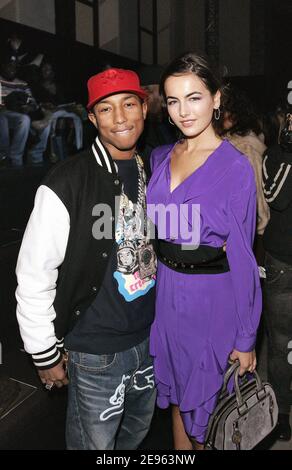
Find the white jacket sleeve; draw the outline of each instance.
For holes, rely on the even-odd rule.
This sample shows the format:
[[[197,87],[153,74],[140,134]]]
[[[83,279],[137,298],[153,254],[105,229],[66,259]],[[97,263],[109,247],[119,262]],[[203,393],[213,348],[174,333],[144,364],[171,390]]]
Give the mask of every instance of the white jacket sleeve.
[[[60,359],[60,353],[58,347],[61,343],[56,340],[53,321],[56,315],[53,305],[56,293],[56,284],[58,276],[58,267],[63,263],[70,229],[70,219],[69,214],[64,204],[54,192],[46,186],[41,185],[36,194],[34,207],[25,231],[19,254],[16,270],[18,285],[16,292],[17,303],[17,317],[25,349],[28,353],[32,354],[35,365],[44,368],[53,367]]]

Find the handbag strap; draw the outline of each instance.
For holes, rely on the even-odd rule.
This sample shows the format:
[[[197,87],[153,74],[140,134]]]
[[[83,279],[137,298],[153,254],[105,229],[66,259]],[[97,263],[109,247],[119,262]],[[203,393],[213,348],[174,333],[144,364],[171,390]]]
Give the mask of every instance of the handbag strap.
[[[239,360],[234,361],[230,361],[229,359],[228,364],[230,365],[226,372],[225,373],[223,381],[223,384],[219,394],[219,400],[226,394],[227,390],[227,386],[229,381],[231,377],[237,369],[238,369],[240,365]]]
[[[239,413],[240,413],[245,410],[247,406],[243,399],[240,389],[239,378],[240,378],[239,373],[239,367],[235,370],[234,389],[235,387],[236,401],[237,399]],[[266,395],[266,392],[261,379],[259,375],[256,370],[251,373],[254,375],[256,382],[256,386],[257,390],[258,398],[263,398],[261,397],[259,395],[262,390],[262,392],[263,397]]]
[[[234,385],[238,406],[240,407],[244,406],[244,404],[240,389],[239,379],[240,379],[239,373],[240,369],[240,363],[238,359],[234,361],[229,360],[228,363],[230,366],[225,373],[222,387],[219,394],[219,400],[222,399],[227,392],[227,386],[229,381],[234,373]],[[258,394],[262,389],[265,395],[265,390],[260,377],[256,370],[252,374],[254,375],[256,382],[257,390]]]

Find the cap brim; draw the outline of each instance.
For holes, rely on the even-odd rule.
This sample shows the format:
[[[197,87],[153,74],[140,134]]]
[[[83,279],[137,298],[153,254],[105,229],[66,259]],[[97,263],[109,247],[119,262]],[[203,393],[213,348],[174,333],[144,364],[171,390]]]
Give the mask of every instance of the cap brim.
[[[121,90],[106,94],[91,102],[87,104],[87,110],[89,111],[99,102],[103,99],[109,96],[116,95],[114,94],[129,93],[134,94],[138,96],[143,100],[148,97],[148,93],[145,91],[141,89],[139,90]]]

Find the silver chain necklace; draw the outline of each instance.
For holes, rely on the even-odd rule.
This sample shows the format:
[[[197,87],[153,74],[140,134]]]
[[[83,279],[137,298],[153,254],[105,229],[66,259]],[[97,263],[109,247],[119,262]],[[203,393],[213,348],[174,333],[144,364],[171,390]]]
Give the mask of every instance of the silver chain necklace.
[[[146,203],[145,199],[146,195],[146,176],[143,167],[143,163],[141,157],[136,154],[135,157],[137,163],[138,173],[138,195],[136,204],[129,200],[128,196],[124,193],[124,185],[122,186],[122,190],[120,198],[120,207],[118,219],[118,232],[119,230],[118,238],[124,240],[135,240],[145,238],[147,226],[146,225],[147,218],[146,217]]]
[[[138,190],[137,203],[133,204],[124,193],[124,189],[122,186],[122,191],[120,205],[116,238],[118,243],[117,256],[117,270],[122,273],[127,274],[133,274],[137,269],[139,272],[139,280],[150,279],[155,275],[157,262],[155,253],[152,244],[149,243],[149,237],[147,229],[146,198],[146,176],[143,167],[143,163],[141,157],[136,154],[135,157],[138,169]]]

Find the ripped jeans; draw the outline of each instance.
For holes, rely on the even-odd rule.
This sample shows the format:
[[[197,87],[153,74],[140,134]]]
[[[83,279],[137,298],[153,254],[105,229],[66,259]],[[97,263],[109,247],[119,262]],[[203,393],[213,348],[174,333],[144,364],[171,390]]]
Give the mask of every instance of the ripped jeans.
[[[152,359],[149,355],[149,338],[140,344],[126,351],[114,354],[96,355],[69,351],[68,371],[69,375],[69,392],[66,429],[67,449],[100,450],[132,450],[137,448],[148,432],[153,415],[156,395],[154,381]]]

